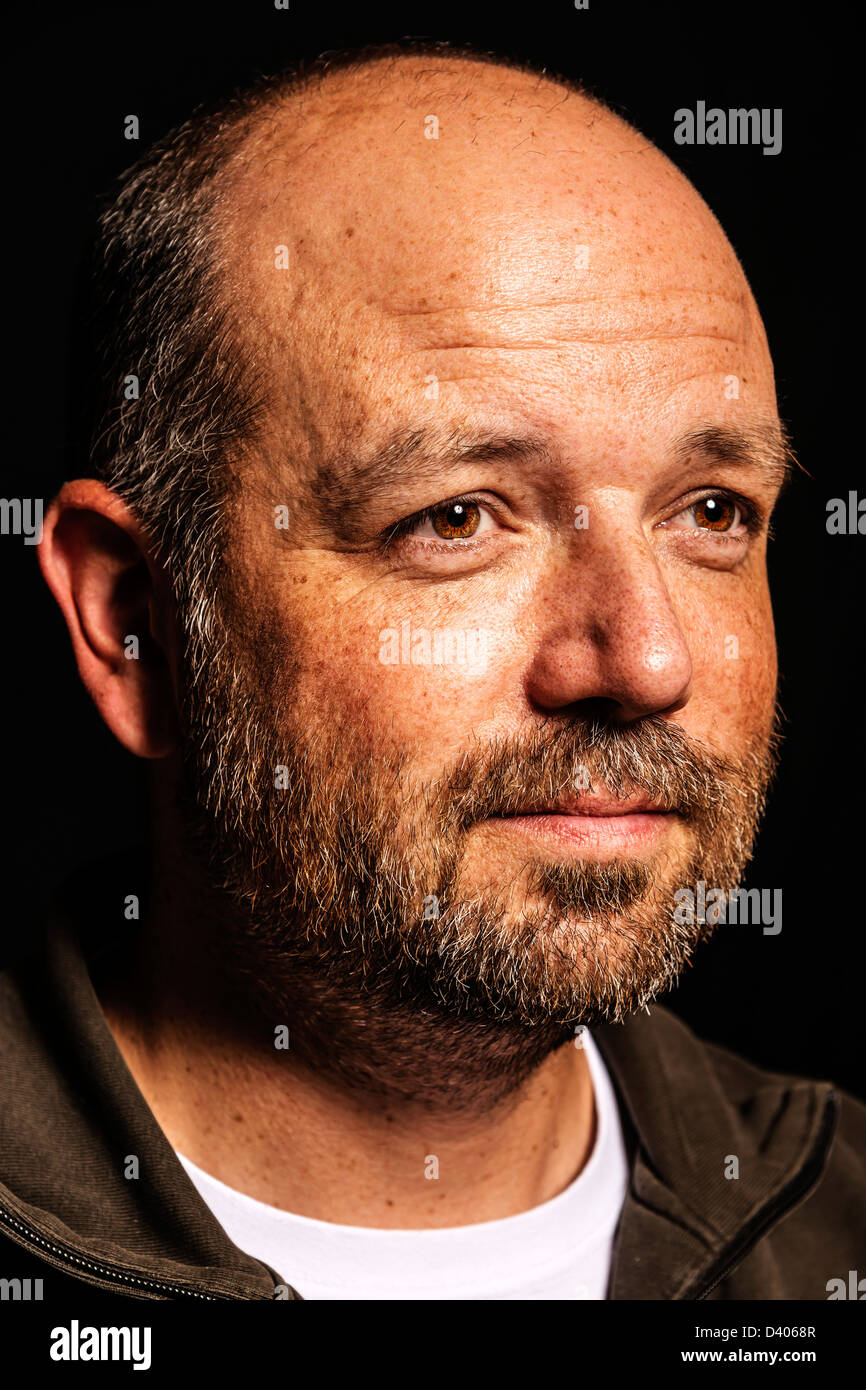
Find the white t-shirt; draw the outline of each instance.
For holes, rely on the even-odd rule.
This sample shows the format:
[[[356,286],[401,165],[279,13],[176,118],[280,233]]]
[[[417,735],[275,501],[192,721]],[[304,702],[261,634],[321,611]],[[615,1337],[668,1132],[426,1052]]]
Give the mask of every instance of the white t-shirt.
[[[598,1050],[586,1029],[582,1034],[595,1094],[597,1126],[593,1151],[581,1172],[563,1192],[539,1206],[503,1219],[443,1229],[395,1230],[348,1226],[300,1216],[270,1206],[223,1185],[178,1152],[178,1157],[203,1199],[238,1248],[266,1263],[307,1300],[603,1300],[606,1296],[613,1240],[627,1186],[627,1162],[614,1090]]]

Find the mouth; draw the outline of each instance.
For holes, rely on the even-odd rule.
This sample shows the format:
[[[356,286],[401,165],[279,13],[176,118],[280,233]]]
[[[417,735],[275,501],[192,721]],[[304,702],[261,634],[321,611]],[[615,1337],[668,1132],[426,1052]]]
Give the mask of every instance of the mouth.
[[[578,798],[559,798],[548,803],[540,803],[488,820],[488,825],[562,847],[623,853],[650,849],[668,834],[679,818],[671,808],[641,795],[620,799],[598,796],[587,796]]]

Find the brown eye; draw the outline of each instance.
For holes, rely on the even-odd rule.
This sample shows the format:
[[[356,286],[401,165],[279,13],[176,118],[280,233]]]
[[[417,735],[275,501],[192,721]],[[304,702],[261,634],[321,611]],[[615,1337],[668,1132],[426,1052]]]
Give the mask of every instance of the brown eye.
[[[727,531],[736,525],[739,515],[739,507],[730,499],[722,497],[709,497],[694,504],[692,509],[698,527],[714,531]]]
[[[434,509],[431,515],[431,523],[436,534],[443,539],[463,539],[471,537],[477,531],[481,518],[481,512],[478,504],[471,502],[451,502]]]

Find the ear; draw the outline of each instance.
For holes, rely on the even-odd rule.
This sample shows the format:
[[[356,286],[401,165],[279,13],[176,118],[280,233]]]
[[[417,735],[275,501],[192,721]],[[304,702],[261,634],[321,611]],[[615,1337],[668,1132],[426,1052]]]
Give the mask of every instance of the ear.
[[[71,636],[78,670],[103,719],[122,745],[141,758],[162,758],[175,751],[179,738],[175,652],[169,648],[176,632],[173,603],[164,570],[153,561],[144,532],[124,501],[96,480],[83,479],[65,485],[47,512],[38,552],[42,573],[63,613]]]

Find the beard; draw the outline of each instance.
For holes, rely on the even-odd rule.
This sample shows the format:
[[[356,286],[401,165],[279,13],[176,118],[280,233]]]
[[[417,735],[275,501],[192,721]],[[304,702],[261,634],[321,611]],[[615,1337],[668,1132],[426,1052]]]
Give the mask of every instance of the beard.
[[[574,1037],[577,1026],[620,1021],[671,987],[713,925],[676,914],[675,891],[700,882],[729,891],[738,885],[749,858],[777,758],[779,713],[739,757],[723,755],[691,739],[671,720],[652,715],[626,724],[564,716],[530,724],[516,734],[471,738],[458,758],[426,781],[413,772],[411,752],[374,735],[371,727],[344,729],[324,711],[305,716],[298,694],[298,669],[282,660],[286,637],[274,617],[241,620],[215,600],[207,624],[188,627],[182,695],[183,771],[178,800],[187,851],[196,857],[220,906],[209,943],[233,983],[269,1025],[288,1024],[296,1060],[365,1096],[482,1109],[512,1093],[549,1053]],[[472,833],[490,819],[569,796],[570,801],[596,792],[620,798],[642,791],[679,819],[678,848],[636,857],[554,860],[539,847],[524,850],[505,880],[485,871],[471,851]]]

